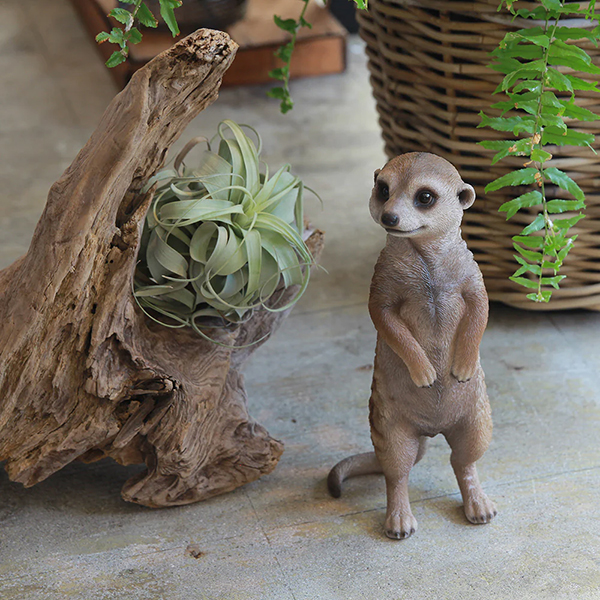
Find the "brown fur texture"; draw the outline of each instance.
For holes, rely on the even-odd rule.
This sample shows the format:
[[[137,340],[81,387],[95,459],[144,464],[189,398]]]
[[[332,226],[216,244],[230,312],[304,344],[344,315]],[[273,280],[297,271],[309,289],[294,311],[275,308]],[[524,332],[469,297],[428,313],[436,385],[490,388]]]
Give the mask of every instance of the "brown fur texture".
[[[442,433],[452,449],[451,461],[462,495],[466,517],[471,523],[488,523],[496,514],[496,508],[481,488],[475,464],[488,447],[492,432],[491,413],[479,356],[479,346],[487,323],[488,299],[479,267],[461,236],[460,228],[463,212],[476,200],[473,188],[463,182],[455,167],[440,157],[427,153],[410,153],[391,159],[381,171],[377,171],[369,208],[373,219],[388,231],[387,242],[376,265],[370,291],[369,312],[378,333],[370,406],[371,435],[375,451],[346,459],[332,469],[328,481],[331,495],[340,496],[343,479],[354,475],[381,472],[385,475],[387,494],[386,536],[395,539],[406,538],[416,531],[417,523],[410,509],[408,490],[409,471],[425,452],[424,439]]]

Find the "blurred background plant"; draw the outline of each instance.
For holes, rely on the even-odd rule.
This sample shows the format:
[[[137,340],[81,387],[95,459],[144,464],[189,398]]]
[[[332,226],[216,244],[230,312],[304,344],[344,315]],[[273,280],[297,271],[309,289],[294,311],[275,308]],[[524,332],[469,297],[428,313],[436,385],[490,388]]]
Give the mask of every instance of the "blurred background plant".
[[[95,37],[98,43],[111,43],[120,46],[107,60],[106,65],[112,68],[124,62],[127,58],[130,44],[138,44],[142,39],[140,28],[156,28],[160,22],[148,5],[150,0],[121,0],[122,6],[112,9],[108,14],[122,26],[112,28],[110,32],[101,32]],[[304,27],[311,28],[311,24],[305,18],[307,8],[311,0],[300,0],[302,6],[297,19],[290,18],[285,19],[277,15],[273,16],[276,26],[290,35],[289,41],[276,50],[275,55],[283,65],[272,70],[269,75],[281,84],[268,90],[267,95],[280,101],[280,109],[283,114],[294,108],[289,88],[290,66],[299,30]],[[183,5],[183,0],[152,0],[153,5],[158,5],[161,18],[175,38],[180,32],[175,10]],[[368,0],[347,0],[354,2],[359,9],[367,9]],[[215,0],[185,0],[187,4],[193,2],[200,4]],[[215,27],[221,23],[208,22],[206,27]],[[129,9],[124,5],[130,5]]]

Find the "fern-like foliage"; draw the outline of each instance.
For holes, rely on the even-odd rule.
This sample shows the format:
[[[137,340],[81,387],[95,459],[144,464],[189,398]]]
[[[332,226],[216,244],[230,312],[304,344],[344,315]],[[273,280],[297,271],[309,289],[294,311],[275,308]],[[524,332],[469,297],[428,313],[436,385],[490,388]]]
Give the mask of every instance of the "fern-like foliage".
[[[584,6],[560,0],[543,0],[533,10],[513,7],[513,0],[503,0],[499,10],[505,5],[515,17],[534,20],[543,24],[508,33],[494,51],[491,68],[504,74],[504,78],[496,92],[504,92],[507,98],[491,106],[502,111],[502,117],[488,117],[482,111],[480,127],[488,126],[500,132],[512,132],[515,139],[480,142],[483,147],[496,152],[492,164],[510,156],[526,157],[523,168],[511,172],[486,185],[486,193],[510,186],[530,185],[535,188],[503,204],[500,209],[510,220],[519,210],[539,207],[538,215],[513,240],[515,258],[519,265],[511,280],[532,290],[526,297],[536,302],[548,302],[564,276],[558,273],[577,236],[570,233],[570,229],[584,217],[581,210],[585,208],[584,193],[576,182],[561,170],[547,164],[552,158],[547,146],[588,146],[593,152],[594,135],[573,129],[572,124],[577,121],[595,121],[600,117],[592,112],[575,104],[576,94],[579,90],[598,91],[597,84],[578,77],[575,73],[586,73],[596,76],[600,75],[600,68],[593,63],[589,55],[574,42],[590,39],[596,46],[600,36],[600,27],[591,27],[598,17],[594,1]],[[591,24],[588,29],[561,25],[561,18],[566,15],[577,15]],[[546,188],[551,183],[564,192],[564,198],[547,199]],[[572,213],[562,218],[554,216],[562,213]]]
[[[119,7],[112,9],[107,15],[117,21],[123,27],[113,27],[110,32],[100,32],[95,38],[97,43],[103,43],[107,42],[119,46],[119,50],[113,52],[106,62],[106,66],[113,68],[124,62],[129,54],[129,45],[141,43],[142,35],[136,24],[143,27],[156,28],[159,22],[143,0],[121,0],[122,4],[131,5],[131,10]],[[161,16],[174,38],[180,33],[174,10],[182,5],[182,0],[159,0]]]

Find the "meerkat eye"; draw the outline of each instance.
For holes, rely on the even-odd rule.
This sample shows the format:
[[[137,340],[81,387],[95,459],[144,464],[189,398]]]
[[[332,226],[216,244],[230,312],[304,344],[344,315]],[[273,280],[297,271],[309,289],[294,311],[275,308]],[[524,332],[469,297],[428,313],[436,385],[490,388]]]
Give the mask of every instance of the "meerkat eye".
[[[416,194],[414,204],[419,208],[427,208],[432,206],[436,202],[436,198],[434,194],[428,190],[423,190]]]
[[[381,182],[378,187],[379,196],[381,200],[387,201],[389,198],[389,188],[387,184],[382,182]]]

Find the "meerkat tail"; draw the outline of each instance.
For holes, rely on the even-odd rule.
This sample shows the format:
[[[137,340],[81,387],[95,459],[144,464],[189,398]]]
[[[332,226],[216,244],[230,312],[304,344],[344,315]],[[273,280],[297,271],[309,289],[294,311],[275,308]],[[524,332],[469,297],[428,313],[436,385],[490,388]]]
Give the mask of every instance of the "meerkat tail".
[[[374,452],[368,452],[350,456],[337,463],[331,470],[328,476],[327,483],[329,492],[332,497],[337,498],[341,497],[342,483],[348,478],[362,475],[377,474],[383,473],[383,470]],[[425,453],[427,446],[427,438],[421,437],[419,441],[419,447],[416,459],[415,464],[419,462]]]
[[[327,482],[330,495],[336,498],[341,497],[341,487],[344,480],[348,478],[361,475],[376,474],[383,473],[382,468],[374,452],[368,452],[354,455],[344,459],[335,465],[331,470],[328,476]]]

